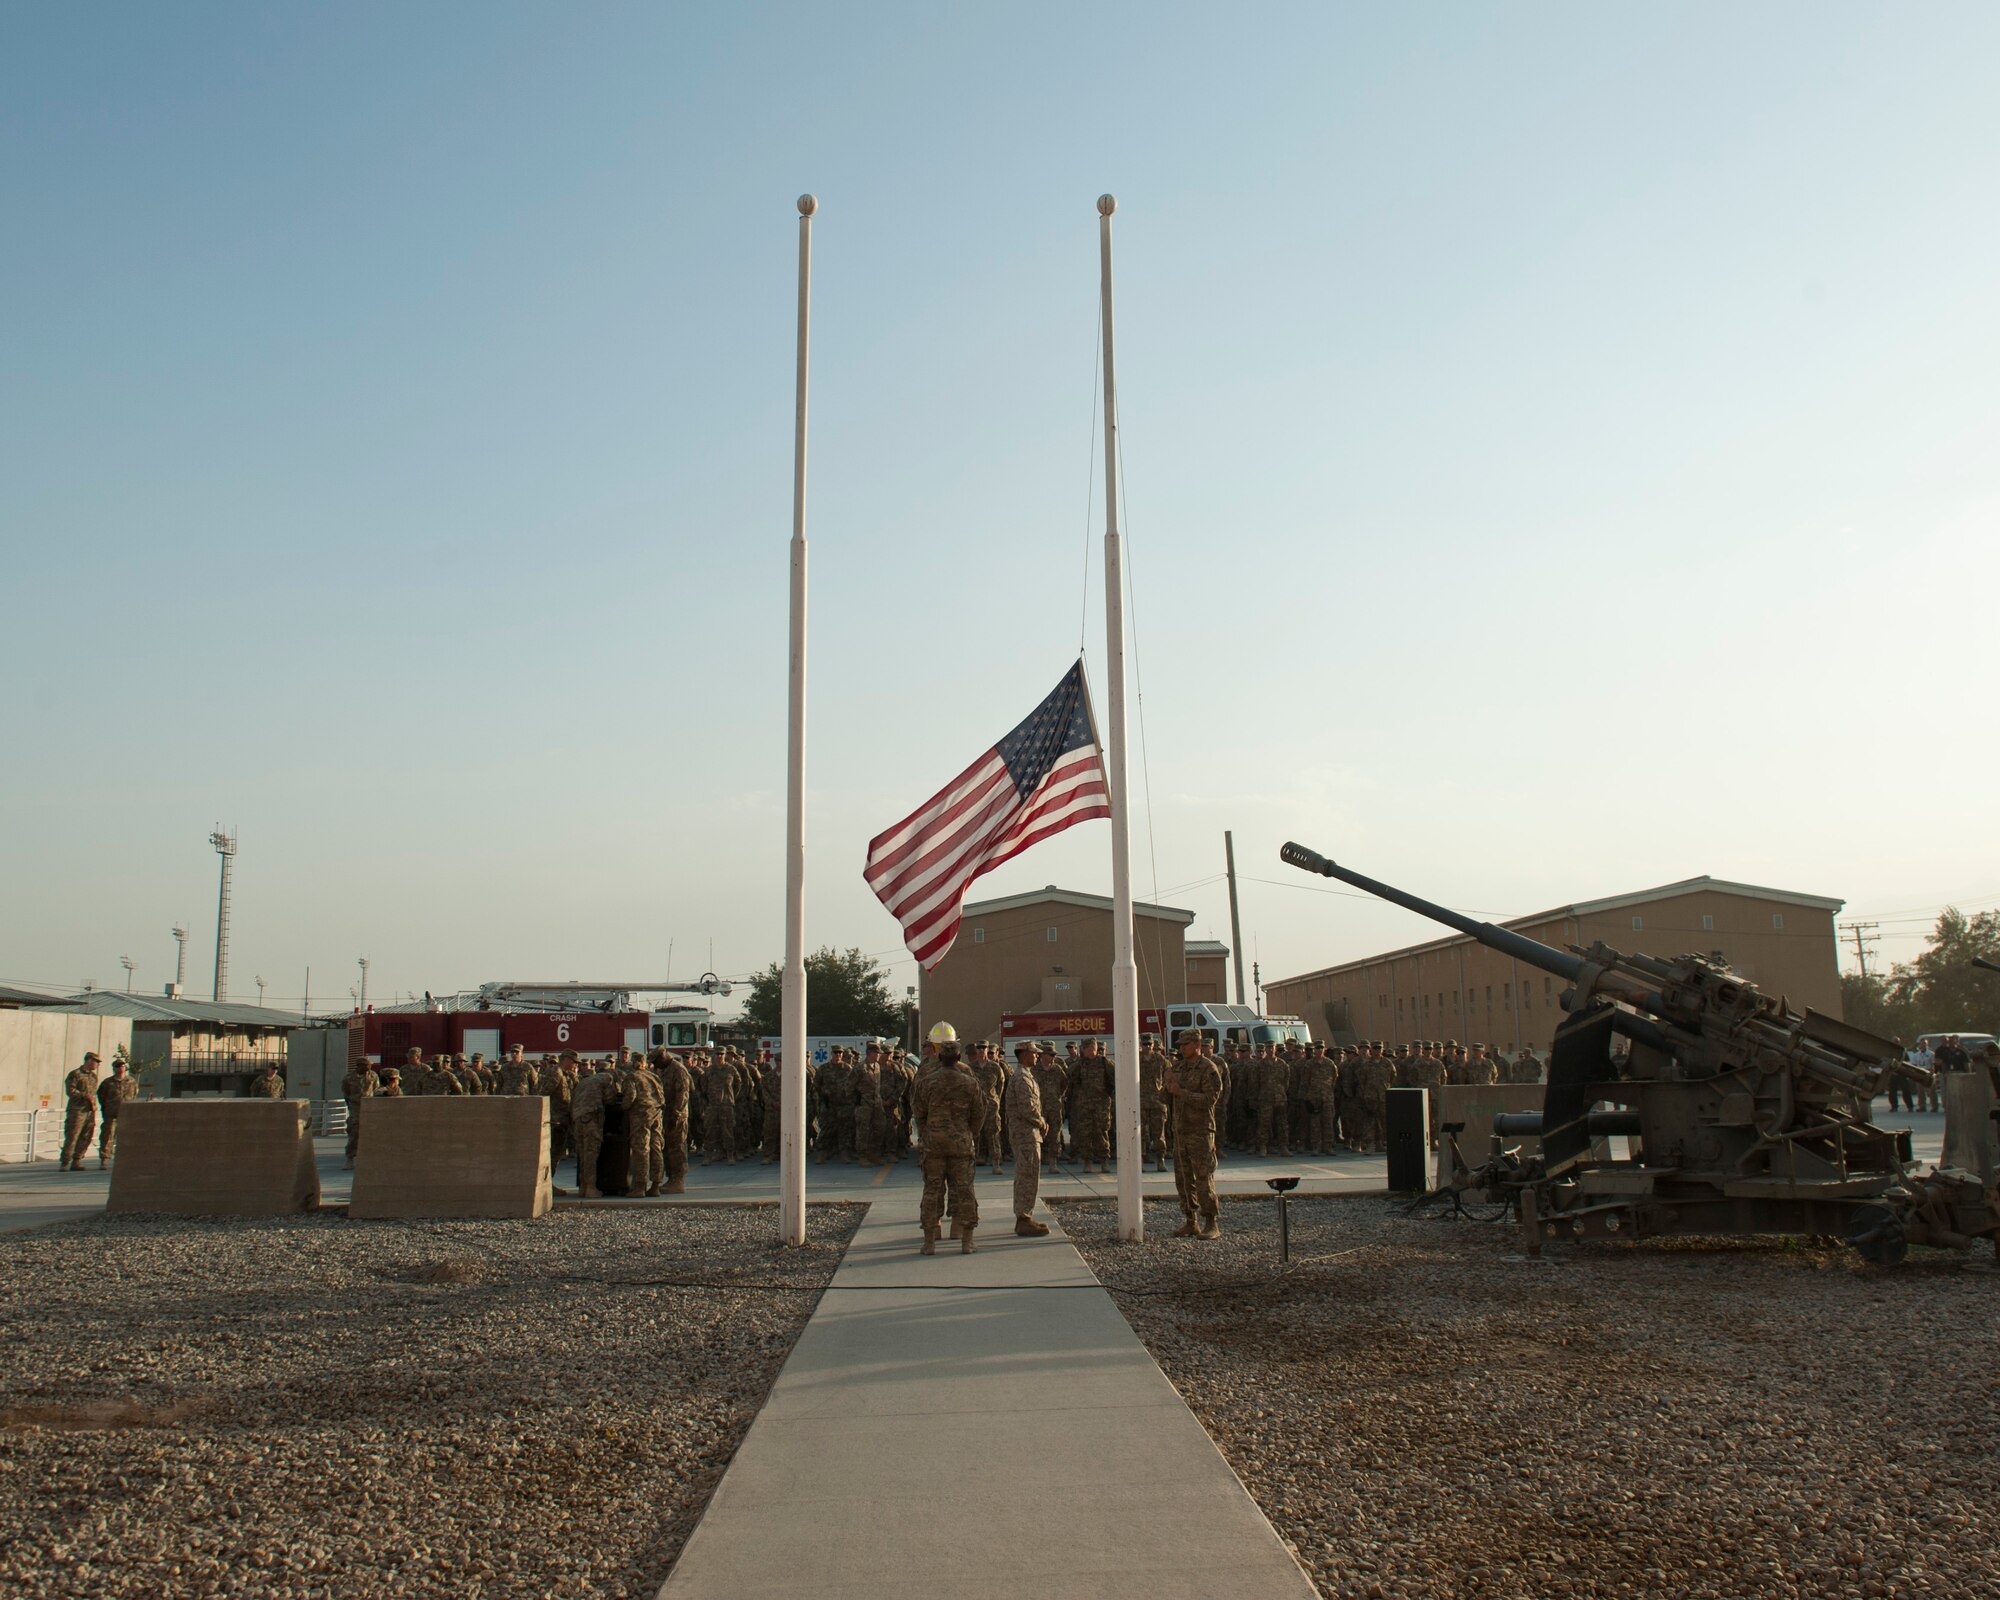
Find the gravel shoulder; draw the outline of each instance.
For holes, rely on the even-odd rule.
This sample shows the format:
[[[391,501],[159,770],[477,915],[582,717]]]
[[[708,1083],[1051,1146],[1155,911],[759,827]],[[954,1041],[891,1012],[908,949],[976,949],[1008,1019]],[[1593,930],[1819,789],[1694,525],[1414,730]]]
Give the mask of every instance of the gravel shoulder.
[[[256,1222],[103,1216],[0,1239],[0,1596],[507,1597],[651,1596],[677,1555],[837,1265],[864,1207],[814,1206],[805,1250],[779,1249],[769,1208],[698,1207],[559,1213],[531,1222],[353,1222],[332,1214]]]
[[[1776,1240],[1645,1241],[1551,1247],[1541,1264],[1518,1259],[1518,1238],[1506,1225],[1404,1218],[1399,1205],[1373,1196],[1292,1201],[1292,1271],[1278,1273],[1275,1201],[1224,1201],[1220,1242],[1170,1239],[1178,1209],[1149,1204],[1144,1245],[1119,1243],[1111,1204],[1060,1203],[1061,1223],[1326,1596],[1527,1600],[1669,1595],[1697,1600],[1989,1600],[2000,1591],[2000,1277],[1984,1248],[1969,1257],[1919,1250],[1900,1269],[1870,1269],[1850,1252]]]

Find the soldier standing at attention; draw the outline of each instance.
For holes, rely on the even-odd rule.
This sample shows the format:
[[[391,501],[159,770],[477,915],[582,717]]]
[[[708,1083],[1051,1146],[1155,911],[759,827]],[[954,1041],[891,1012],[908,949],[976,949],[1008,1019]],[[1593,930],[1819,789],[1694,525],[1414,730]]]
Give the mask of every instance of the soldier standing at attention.
[[[1084,1045],[1071,1072],[1069,1109],[1072,1130],[1084,1171],[1089,1172],[1094,1162],[1099,1171],[1108,1172],[1108,1139],[1113,1087],[1109,1061],[1101,1054],[1101,1046],[1094,1039]]]
[[[1159,1036],[1148,1033],[1143,1036],[1139,1067],[1139,1086],[1142,1171],[1148,1161],[1157,1161],[1159,1170],[1165,1171],[1167,1150],[1166,1141],[1167,1103],[1165,1091],[1165,1080],[1170,1068],[1169,1060],[1159,1046]]]
[[[861,1166],[877,1165],[883,1130],[882,1086],[879,1047],[872,1044],[868,1046],[866,1059],[851,1068],[850,1080],[853,1102],[855,1159]]]
[[[573,1082],[566,1073],[561,1062],[552,1057],[545,1057],[537,1072],[537,1089],[549,1102],[550,1161],[552,1174],[558,1162],[574,1148],[571,1133],[570,1110]]]
[[[656,1056],[656,1073],[662,1085],[662,1117],[663,1157],[666,1182],[661,1192],[665,1194],[684,1194],[693,1080],[690,1070],[680,1059],[662,1050]]]
[[[353,1168],[359,1140],[359,1106],[362,1100],[376,1096],[380,1090],[380,1079],[364,1056],[357,1060],[343,1078],[343,1092],[347,1113],[347,1132],[344,1160],[345,1168]]]
[[[1036,1051],[1031,1043],[1018,1047],[1015,1065],[1007,1075],[1000,1106],[1007,1123],[1014,1167],[1013,1198],[1017,1236],[1038,1237],[1047,1235],[1050,1228],[1032,1217],[1038,1196],[1041,1142],[1049,1131],[1042,1109],[1040,1093],[1031,1065]]]
[[[1258,1156],[1267,1156],[1274,1132],[1279,1144],[1279,1154],[1289,1157],[1288,1072],[1286,1061],[1269,1046],[1260,1046],[1255,1063],[1256,1147]]]
[[[584,1198],[598,1198],[602,1192],[596,1187],[598,1159],[603,1145],[605,1112],[608,1098],[614,1091],[614,1082],[607,1070],[598,1070],[578,1079],[570,1096],[570,1122],[576,1154],[579,1191]]]
[[[779,1159],[782,1135],[782,1070],[778,1056],[770,1056],[762,1063],[758,1075],[762,1106],[760,1164],[773,1164]]]
[[[534,1068],[525,1060],[524,1047],[517,1044],[511,1048],[501,1071],[500,1093],[511,1096],[526,1096],[535,1093],[537,1088],[537,1075]]]
[[[1321,1043],[1314,1042],[1296,1069],[1298,1096],[1303,1108],[1303,1132],[1299,1141],[1303,1151],[1319,1155],[1331,1154],[1334,1140],[1333,1121],[1334,1066]]]
[[[137,1094],[139,1086],[135,1077],[128,1074],[126,1058],[121,1054],[114,1057],[111,1075],[97,1087],[96,1096],[100,1112],[101,1131],[99,1141],[100,1171],[107,1166],[115,1153],[117,1120],[123,1105]]]
[[[1063,1121],[1068,1085],[1068,1073],[1049,1045],[1030,1042],[1025,1048],[1030,1052],[1029,1059],[1037,1083],[1043,1118],[1049,1124],[1049,1131],[1040,1156],[1050,1163],[1060,1162],[1063,1151]]]
[[[719,1154],[731,1165],[736,1161],[736,1069],[725,1053],[717,1052],[704,1069],[704,1165],[712,1164]]]
[[[835,1046],[818,1074],[820,1107],[820,1162],[824,1163],[846,1152],[852,1145],[853,1113],[851,1073],[844,1059],[844,1050]]]
[[[101,1059],[96,1052],[88,1052],[78,1067],[65,1077],[66,1104],[63,1145],[59,1170],[81,1170],[81,1159],[92,1143],[96,1130],[98,1069]]]
[[[265,1061],[253,1077],[247,1091],[249,1097],[272,1099],[284,1098],[285,1084],[278,1074],[274,1062]]]
[[[979,1159],[986,1161],[996,1175],[1002,1170],[1001,1103],[1005,1079],[1005,1068],[991,1045],[981,1040],[972,1044],[970,1069],[988,1100],[988,1118],[981,1131]]]
[[[399,1098],[404,1097],[398,1069],[392,1066],[382,1068],[378,1076],[379,1084],[378,1097],[387,1098]]]
[[[633,1057],[627,1069],[621,1074],[620,1099],[626,1111],[628,1143],[628,1193],[658,1197],[664,1175],[664,1088],[644,1058]]]
[[[922,1255],[933,1255],[948,1197],[954,1236],[960,1239],[962,1254],[975,1251],[973,1233],[979,1218],[974,1182],[978,1134],[987,1116],[987,1100],[980,1086],[960,1060],[955,1028],[940,1022],[930,1035],[938,1045],[937,1067],[920,1076],[913,1094],[913,1111],[921,1142],[921,1160],[924,1182],[920,1210],[923,1233]]]
[[[1218,1205],[1213,1179],[1216,1165],[1214,1112],[1221,1093],[1221,1068],[1206,1052],[1200,1034],[1191,1029],[1178,1036],[1179,1058],[1166,1080],[1166,1089],[1176,1105],[1174,1162],[1177,1192],[1185,1220],[1175,1237],[1219,1238]]]

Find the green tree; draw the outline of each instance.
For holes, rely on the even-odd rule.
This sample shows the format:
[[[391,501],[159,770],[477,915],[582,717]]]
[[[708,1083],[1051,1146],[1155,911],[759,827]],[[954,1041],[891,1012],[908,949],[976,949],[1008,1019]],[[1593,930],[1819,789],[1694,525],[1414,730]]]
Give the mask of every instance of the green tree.
[[[856,947],[843,952],[824,947],[806,957],[806,1027],[809,1035],[862,1035],[901,1036],[904,1007],[889,994],[886,969]],[[749,992],[742,1019],[754,1035],[777,1035],[782,1029],[782,963],[775,962],[751,978]]]
[[[2000,976],[1972,967],[1973,956],[2000,961],[2000,912],[1987,911],[1970,918],[1952,907],[1941,913],[1925,950],[1910,963],[1896,966],[1886,986],[1891,1003],[1907,1006],[1911,1021],[1906,1037],[1923,1032],[1992,1032],[2000,1022]]]
[[[1922,1030],[1914,1024],[1915,1010],[1911,1003],[1895,998],[1888,979],[1872,974],[1867,977],[1843,973],[1840,978],[1843,1018],[1847,1023],[1882,1037],[1907,1042]]]

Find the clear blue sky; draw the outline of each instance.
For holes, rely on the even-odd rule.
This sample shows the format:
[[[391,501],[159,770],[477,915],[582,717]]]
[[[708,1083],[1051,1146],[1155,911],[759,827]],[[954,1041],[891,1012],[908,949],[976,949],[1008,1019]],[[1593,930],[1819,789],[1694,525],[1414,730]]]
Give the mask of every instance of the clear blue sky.
[[[810,940],[900,955],[897,930],[859,881],[863,845],[1022,716],[1086,642],[1101,697],[1101,501],[1089,502],[1098,192],[1118,193],[1119,357],[1146,758],[1134,829],[1140,881],[1226,938],[1220,833],[1235,829],[1253,954],[1278,975],[1425,935],[1428,925],[1372,902],[1317,894],[1274,859],[1289,836],[1456,905],[1504,915],[1706,872],[1845,897],[1857,915],[2000,900],[1991,608],[2000,576],[1999,11],[1990,5],[793,7],[480,6],[15,5],[0,13],[0,534],[5,544],[2,980],[161,983],[184,919],[207,985],[217,821],[242,827],[232,991],[338,996],[369,954],[376,993],[531,976],[638,976],[750,971],[781,953],[785,559],[789,531],[795,195],[816,190]],[[1001,871],[979,892],[1108,887],[1107,829],[1089,824]],[[1922,920],[1885,927],[1905,956]]]

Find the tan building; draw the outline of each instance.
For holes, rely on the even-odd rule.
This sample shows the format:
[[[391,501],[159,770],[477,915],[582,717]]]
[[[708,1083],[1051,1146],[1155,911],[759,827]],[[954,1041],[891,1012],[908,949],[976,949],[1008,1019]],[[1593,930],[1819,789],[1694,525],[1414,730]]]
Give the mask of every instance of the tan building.
[[[1266,1011],[1299,1016],[1319,1038],[1380,1039],[1391,1044],[1443,1039],[1546,1051],[1560,1019],[1561,979],[1521,964],[1462,935],[1448,937],[1266,984]],[[1567,906],[1506,922],[1502,926],[1558,948],[1602,942],[1622,951],[1668,957],[1692,952],[1719,958],[1762,989],[1838,1019],[1841,1006],[1834,920],[1844,901],[1704,876],[1639,892]]]
[[[1044,890],[965,905],[956,943],[935,969],[921,976],[919,1000],[923,1031],[939,1021],[949,1021],[964,1038],[999,1038],[1002,1013],[1111,1008],[1112,899],[1051,886]],[[1198,998],[1224,999],[1229,947],[1213,940],[1187,942],[1183,934],[1195,918],[1191,910],[1134,902],[1134,925],[1140,1007],[1147,1010]]]

